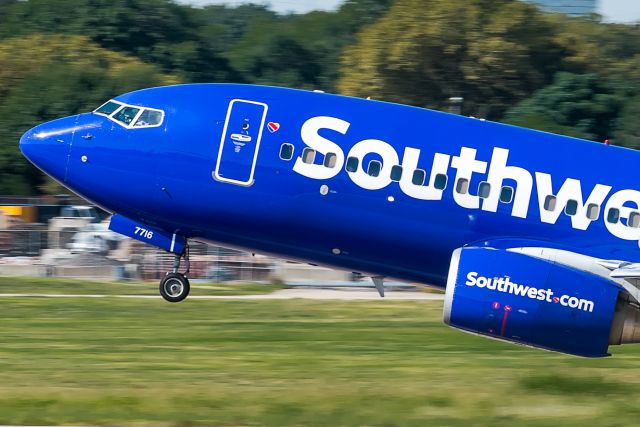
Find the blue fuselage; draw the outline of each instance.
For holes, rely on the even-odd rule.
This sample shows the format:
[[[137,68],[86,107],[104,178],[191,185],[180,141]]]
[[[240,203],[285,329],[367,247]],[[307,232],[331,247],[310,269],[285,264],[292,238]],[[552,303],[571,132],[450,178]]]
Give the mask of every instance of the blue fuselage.
[[[412,107],[327,94],[260,86],[212,84],[164,87],[138,91],[114,99],[124,104],[156,109],[165,113],[159,127],[127,127],[104,115],[88,113],[40,125],[24,135],[20,147],[31,161],[70,189],[110,211],[182,236],[368,274],[445,286],[452,250],[469,244],[498,239],[526,239],[596,257],[634,261],[638,259],[640,231],[635,222],[640,196],[635,189],[640,158],[636,151]]]

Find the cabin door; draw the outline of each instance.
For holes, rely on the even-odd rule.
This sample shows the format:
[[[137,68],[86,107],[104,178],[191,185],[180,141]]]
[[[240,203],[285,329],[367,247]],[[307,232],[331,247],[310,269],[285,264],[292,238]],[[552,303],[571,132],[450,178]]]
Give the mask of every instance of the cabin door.
[[[230,102],[222,134],[214,176],[215,180],[246,186],[253,185],[256,163],[268,108],[267,104],[246,100],[235,99]]]

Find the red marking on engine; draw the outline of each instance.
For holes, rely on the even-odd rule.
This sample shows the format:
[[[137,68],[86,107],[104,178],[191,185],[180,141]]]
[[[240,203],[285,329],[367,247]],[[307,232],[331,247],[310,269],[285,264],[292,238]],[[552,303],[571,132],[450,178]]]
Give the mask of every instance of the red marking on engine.
[[[504,310],[504,315],[502,324],[501,329],[500,336],[504,336],[505,332],[508,315],[509,313],[512,309],[512,307],[508,305],[505,305]]]

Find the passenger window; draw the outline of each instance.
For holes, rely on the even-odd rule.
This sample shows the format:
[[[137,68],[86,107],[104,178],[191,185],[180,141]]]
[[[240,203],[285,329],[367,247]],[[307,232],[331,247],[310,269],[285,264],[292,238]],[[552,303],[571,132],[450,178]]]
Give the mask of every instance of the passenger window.
[[[391,170],[391,180],[395,182],[399,182],[400,181],[402,176],[403,170],[402,166],[396,165],[394,165]]]
[[[115,120],[120,122],[128,126],[133,120],[140,110],[139,108],[129,107],[124,107],[116,113],[113,117]]]
[[[448,179],[447,175],[443,174],[437,174],[435,178],[434,185],[434,187],[438,190],[443,190],[446,188]]]
[[[158,126],[162,123],[163,115],[161,111],[145,109],[138,119],[134,125],[134,127],[149,127]]]
[[[355,157],[349,157],[347,160],[346,164],[346,168],[347,172],[356,172],[358,169],[359,163],[359,159]]]
[[[336,166],[337,160],[337,155],[334,153],[327,153],[325,156],[324,162],[324,166],[328,168],[333,168]]]
[[[610,208],[607,214],[607,222],[614,224],[618,223],[620,218],[620,213],[619,209],[615,208]]]
[[[551,212],[555,210],[556,206],[557,199],[556,197],[552,195],[548,195],[545,199],[544,205],[544,209]]]
[[[588,219],[594,221],[598,219],[600,211],[600,209],[599,205],[595,204],[592,203],[587,206],[586,214]]]
[[[569,216],[575,216],[577,212],[578,208],[578,202],[575,200],[568,200],[566,205],[565,208],[565,214]]]
[[[508,186],[504,186],[501,190],[500,197],[500,201],[503,203],[511,203],[513,199],[514,190],[513,187]]]
[[[421,186],[423,185],[425,181],[426,173],[424,170],[418,169],[416,171],[415,169],[412,179],[412,183],[415,185]]]
[[[468,193],[469,185],[469,180],[464,178],[459,178],[456,184],[456,192],[460,194],[466,194]]]
[[[628,226],[633,228],[637,228],[640,227],[640,212],[632,212],[629,217],[628,222]]]
[[[315,158],[316,152],[315,150],[308,147],[303,150],[302,157],[302,161],[307,164],[312,164],[315,162]]]
[[[367,173],[371,176],[374,177],[378,177],[380,174],[381,169],[382,165],[380,161],[374,160],[373,160],[369,162]]]
[[[113,101],[108,101],[100,107],[99,108],[95,110],[95,113],[106,115],[108,116],[115,112],[116,110],[122,106],[122,105]]]
[[[479,184],[478,191],[478,197],[483,198],[481,199],[486,199],[489,197],[491,188],[491,184],[487,182],[482,182]]]
[[[294,151],[294,147],[293,145],[288,143],[284,143],[281,147],[280,152],[280,158],[283,160],[291,160],[293,157]]]

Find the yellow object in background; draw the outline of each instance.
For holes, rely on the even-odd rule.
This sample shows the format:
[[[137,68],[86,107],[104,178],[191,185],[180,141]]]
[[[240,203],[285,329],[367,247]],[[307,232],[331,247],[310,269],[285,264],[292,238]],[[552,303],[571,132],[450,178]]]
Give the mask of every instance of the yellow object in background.
[[[18,217],[24,221],[30,223],[36,221],[37,217],[37,208],[34,206],[0,206],[0,211],[9,216]]]

